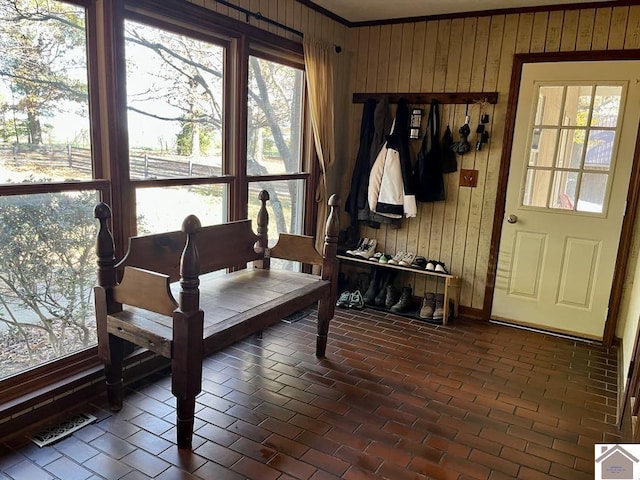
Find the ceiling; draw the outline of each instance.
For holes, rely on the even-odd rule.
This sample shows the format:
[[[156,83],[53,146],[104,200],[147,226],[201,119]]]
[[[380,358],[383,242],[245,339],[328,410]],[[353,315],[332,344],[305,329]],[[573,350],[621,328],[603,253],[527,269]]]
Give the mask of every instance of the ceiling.
[[[574,3],[577,3],[559,0],[427,0],[315,0],[306,3],[312,3],[338,16],[351,23],[388,20],[393,19],[431,16],[493,10],[516,9]],[[581,4],[592,2],[601,2],[601,0],[581,0]]]

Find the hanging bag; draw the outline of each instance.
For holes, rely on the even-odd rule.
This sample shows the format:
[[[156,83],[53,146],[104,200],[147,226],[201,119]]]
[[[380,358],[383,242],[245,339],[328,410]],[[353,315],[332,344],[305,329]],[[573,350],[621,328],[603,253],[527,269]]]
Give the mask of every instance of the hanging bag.
[[[421,148],[417,156],[414,172],[417,187],[416,200],[423,202],[433,202],[445,200],[445,192],[441,164],[440,125],[439,105],[437,101],[433,100],[429,111],[429,115],[427,123],[427,131],[424,136]]]

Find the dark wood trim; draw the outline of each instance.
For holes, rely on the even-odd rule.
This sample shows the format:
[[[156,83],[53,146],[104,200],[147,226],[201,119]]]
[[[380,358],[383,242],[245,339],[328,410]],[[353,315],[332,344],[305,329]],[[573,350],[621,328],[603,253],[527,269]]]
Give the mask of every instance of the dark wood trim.
[[[506,200],[506,194],[518,97],[523,65],[529,63],[575,61],[640,60],[640,50],[624,50],[620,51],[592,52],[586,51],[539,54],[515,54],[514,59],[507,108],[500,166],[489,256],[488,269],[483,308],[483,318],[489,320],[491,313],[497,269],[497,260]],[[637,205],[640,198],[640,143],[636,142],[632,170],[627,197],[627,201],[610,297],[608,313],[603,334],[603,344],[608,347],[613,344],[619,313],[630,250]]]
[[[161,179],[154,179],[134,180],[130,181],[134,188],[144,188],[165,187],[178,186],[201,185],[205,185],[209,184],[213,185],[222,184],[231,184],[235,179],[235,177],[231,175],[223,175],[225,176],[213,177],[176,177]]]
[[[297,180],[301,179],[304,180],[308,180],[310,176],[310,173],[304,172],[305,173],[285,174],[264,175],[254,176],[248,176],[246,180],[250,183],[252,182],[271,181],[280,181]]]
[[[348,27],[354,26],[354,24],[348,20],[318,5],[310,0],[295,0],[299,3],[339,23]]]
[[[459,316],[472,319],[481,321],[485,321],[483,314],[483,310],[466,306],[460,305],[459,304],[458,309]]]
[[[0,196],[7,196],[33,194],[54,193],[69,191],[76,191],[97,190],[102,192],[106,192],[110,189],[111,185],[108,180],[94,180],[92,181],[54,182],[50,183],[38,183],[30,184],[26,183],[20,184],[8,184],[0,185]]]
[[[238,220],[248,218],[247,149],[248,96],[250,41],[246,36],[238,40],[234,45],[235,52],[232,56],[235,60],[234,64],[227,64],[232,73],[229,79],[229,85],[225,85],[225,91],[229,117],[226,139],[229,149],[223,157],[229,172],[236,176],[236,181],[230,184],[230,189],[228,193],[231,205],[228,214],[230,220]]]
[[[482,10],[454,13],[388,19],[367,21],[359,21],[353,22],[346,20],[344,24],[350,27],[363,27],[410,23],[455,19],[462,19],[472,17],[482,17],[500,15],[506,15],[554,11],[567,10],[574,10],[608,8],[623,6],[631,6],[640,4],[639,0],[618,0],[614,1],[603,1],[588,3],[572,3],[552,5]],[[307,3],[300,0],[297,0],[301,3]]]
[[[373,99],[379,101],[384,97],[388,98],[390,103],[397,104],[400,99],[404,99],[410,104],[430,104],[432,100],[436,100],[442,104],[473,104],[483,102],[491,104],[496,104],[498,100],[498,92],[459,92],[427,93],[362,93],[358,92],[353,94],[353,98],[352,103],[364,103],[369,99]]]

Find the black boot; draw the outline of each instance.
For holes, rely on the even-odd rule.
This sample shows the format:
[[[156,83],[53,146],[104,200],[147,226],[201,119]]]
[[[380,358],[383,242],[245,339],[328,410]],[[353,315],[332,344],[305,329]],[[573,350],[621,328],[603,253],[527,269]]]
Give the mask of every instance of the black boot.
[[[382,276],[377,295],[375,297],[375,305],[379,307],[385,307],[386,298],[387,294],[387,288],[392,282],[395,276],[396,272],[392,271],[385,271]]]
[[[390,309],[397,303],[400,295],[397,289],[394,285],[390,283],[387,287],[386,291],[385,304],[385,308]]]
[[[390,309],[392,312],[399,313],[405,312],[411,309],[412,303],[412,290],[411,285],[407,287],[403,287],[401,293],[400,298]]]
[[[373,268],[372,278],[366,291],[363,296],[365,304],[371,305],[375,304],[375,298],[379,288],[379,284],[383,282],[382,281],[383,273],[377,268]]]

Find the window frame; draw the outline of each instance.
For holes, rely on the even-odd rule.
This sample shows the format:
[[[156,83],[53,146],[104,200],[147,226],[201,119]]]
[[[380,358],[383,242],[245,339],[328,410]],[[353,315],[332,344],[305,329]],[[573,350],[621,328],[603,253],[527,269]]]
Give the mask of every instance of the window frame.
[[[304,234],[315,235],[315,216],[317,208],[314,198],[320,172],[314,146],[306,98],[303,102],[301,146],[303,173],[254,177],[246,176],[248,61],[251,54],[305,70],[302,43],[288,39],[191,3],[174,0],[159,2],[152,0],[107,0],[100,2],[89,0],[60,0],[86,9],[87,53],[89,113],[92,150],[93,179],[84,181],[32,184],[0,185],[0,196],[84,190],[97,190],[112,210],[111,228],[116,243],[116,259],[124,255],[128,237],[136,233],[135,188],[212,184],[227,184],[227,217],[230,221],[246,218],[248,209],[248,187],[250,182],[261,180],[287,180],[302,179],[305,183],[303,214]],[[129,151],[126,112],[127,104],[126,93],[122,88],[126,79],[124,48],[124,18],[176,31],[209,41],[213,39],[226,45],[224,95],[223,176],[150,180],[130,180],[129,175]],[[96,382],[91,377],[102,365],[97,356],[97,347],[93,346],[10,376],[0,382],[0,388],[3,392],[0,410],[0,425],[27,411],[44,404],[43,399],[48,396],[50,403],[64,385],[81,384],[88,388]],[[142,352],[136,358],[148,358],[148,354]]]

